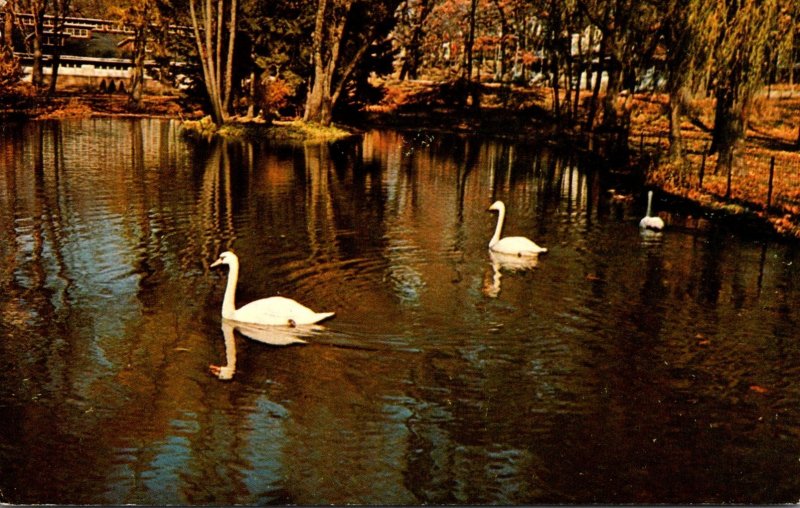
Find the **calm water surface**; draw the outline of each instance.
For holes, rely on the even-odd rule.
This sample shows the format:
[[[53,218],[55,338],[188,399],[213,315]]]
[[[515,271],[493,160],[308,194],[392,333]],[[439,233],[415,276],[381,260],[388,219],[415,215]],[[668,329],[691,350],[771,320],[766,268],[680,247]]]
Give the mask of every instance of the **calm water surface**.
[[[637,228],[645,201],[611,202],[602,178],[581,160],[558,156],[539,146],[416,133],[369,132],[360,140],[321,146],[211,145],[182,140],[173,123],[157,121],[78,120],[58,123],[4,123],[0,131],[0,501],[19,503],[300,503],[440,503],[797,502],[800,497],[800,282],[798,247],[746,239],[711,222],[676,215],[665,235],[642,237]],[[337,312],[323,329],[302,333],[303,343],[279,347],[221,327],[220,310],[227,270],[208,267],[227,248],[241,257],[238,303],[272,295],[290,296],[319,311]],[[506,235],[527,235],[551,250],[533,267],[514,267],[490,257],[486,247],[497,217],[485,209],[497,198],[507,203]],[[236,360],[233,380],[219,381],[208,369]]]

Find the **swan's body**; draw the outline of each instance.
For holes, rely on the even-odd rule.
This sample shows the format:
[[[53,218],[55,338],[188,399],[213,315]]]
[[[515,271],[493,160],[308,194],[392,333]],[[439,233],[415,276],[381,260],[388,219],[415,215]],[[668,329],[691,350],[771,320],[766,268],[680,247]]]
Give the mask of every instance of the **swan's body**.
[[[651,216],[651,209],[653,192],[652,190],[648,192],[648,201],[646,213],[645,217],[642,218],[639,224],[640,228],[644,229],[661,230],[664,228],[664,221],[660,217],[656,216]]]
[[[235,294],[239,267],[238,258],[233,252],[223,252],[218,260],[211,264],[211,268],[226,263],[229,267],[228,280],[222,306],[222,318],[239,323],[274,326],[279,325],[285,325],[292,326],[316,323],[333,316],[334,312],[326,312],[318,313],[291,299],[279,296],[262,299],[251,302],[238,309],[235,306]]]
[[[547,252],[547,249],[539,246],[528,238],[517,236],[500,238],[505,216],[505,204],[501,201],[497,201],[488,209],[498,211],[498,220],[494,234],[489,243],[489,250],[499,253],[520,256],[533,256]]]

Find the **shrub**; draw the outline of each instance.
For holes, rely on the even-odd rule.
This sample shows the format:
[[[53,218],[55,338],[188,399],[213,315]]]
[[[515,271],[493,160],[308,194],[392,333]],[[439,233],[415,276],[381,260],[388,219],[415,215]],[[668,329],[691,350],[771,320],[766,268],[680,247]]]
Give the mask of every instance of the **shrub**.
[[[268,118],[273,118],[279,116],[279,112],[288,105],[289,97],[294,93],[288,83],[279,77],[270,77],[260,80],[257,98],[257,105],[259,109],[263,110],[263,114]]]

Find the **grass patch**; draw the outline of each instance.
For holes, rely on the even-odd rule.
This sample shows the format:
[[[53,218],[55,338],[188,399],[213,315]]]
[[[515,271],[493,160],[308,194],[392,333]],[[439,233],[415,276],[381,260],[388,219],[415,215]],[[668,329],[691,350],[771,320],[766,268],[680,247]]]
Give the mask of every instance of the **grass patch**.
[[[332,141],[346,138],[352,136],[352,132],[333,126],[324,126],[317,124],[304,122],[299,120],[285,122],[276,121],[268,128],[267,135],[267,139],[280,140],[317,141]]]
[[[232,121],[218,127],[208,116],[198,120],[190,120],[182,122],[182,127],[185,133],[191,135],[209,139],[215,136],[220,136],[227,139],[237,139],[257,141],[262,140],[302,142],[322,142],[333,141],[346,138],[354,135],[353,133],[333,126],[329,127],[297,120],[293,121],[277,121],[270,123],[251,121]]]

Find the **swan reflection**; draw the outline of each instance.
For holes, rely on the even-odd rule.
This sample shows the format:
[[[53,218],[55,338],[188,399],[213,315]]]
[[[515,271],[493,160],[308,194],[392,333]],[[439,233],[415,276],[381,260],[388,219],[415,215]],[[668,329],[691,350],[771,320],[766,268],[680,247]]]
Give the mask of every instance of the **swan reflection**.
[[[640,234],[642,242],[642,245],[646,246],[657,245],[661,244],[663,239],[664,234],[662,231],[645,228],[640,228]]]
[[[236,370],[236,350],[234,329],[250,339],[272,346],[286,346],[294,344],[304,344],[308,342],[303,337],[307,338],[317,331],[324,328],[320,325],[302,325],[294,327],[262,326],[240,323],[234,321],[223,319],[221,328],[224,336],[226,355],[226,365],[209,365],[210,372],[222,380],[231,380]]]
[[[501,281],[502,275],[501,271],[505,271],[510,273],[532,269],[536,267],[539,261],[537,255],[531,256],[519,256],[515,254],[506,254],[498,252],[489,251],[493,273],[491,281],[484,284],[484,294],[495,299],[498,296],[501,289]]]

